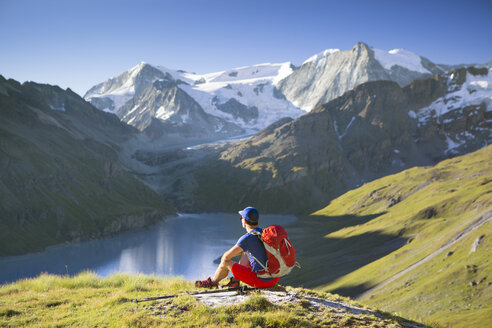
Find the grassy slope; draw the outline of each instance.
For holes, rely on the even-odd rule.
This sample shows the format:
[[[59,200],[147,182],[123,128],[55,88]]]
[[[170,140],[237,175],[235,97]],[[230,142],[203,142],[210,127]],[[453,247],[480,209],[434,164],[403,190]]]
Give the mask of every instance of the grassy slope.
[[[300,255],[306,262],[308,271],[298,276],[304,281],[312,280],[319,290],[338,292],[347,295],[356,296],[384,282],[418,261],[436,252],[434,257],[383,287],[363,295],[363,301],[388,311],[395,311],[413,319],[435,322],[446,325],[486,327],[492,317],[492,275],[491,250],[492,222],[486,219],[492,213],[492,145],[473,153],[444,161],[433,167],[415,168],[371,182],[332,201],[328,206],[302,221],[322,239],[299,237],[297,242],[304,243]],[[438,251],[443,246],[448,244],[469,226],[476,224],[480,218],[483,224],[451,246]],[[471,252],[472,244],[482,236],[481,243],[475,252]],[[316,277],[324,277],[328,279],[316,281]]]
[[[56,87],[31,83],[20,84],[12,80],[7,81],[0,76],[0,108],[0,217],[0,256],[16,255],[41,250],[47,246],[68,241],[99,237],[152,224],[161,220],[164,216],[175,214],[174,207],[137,179],[118,163],[117,142],[135,132],[115,117],[99,111],[75,94]],[[58,99],[64,101],[66,112],[51,110],[49,104]]]
[[[19,254],[40,250],[47,246],[78,238],[97,237],[113,232],[111,227],[119,225],[122,220],[133,217],[133,221],[156,212],[155,218],[174,214],[173,208],[147,187],[119,166],[110,147],[93,142],[73,140],[60,131],[53,130],[51,134],[58,138],[50,143],[50,153],[41,149],[42,145],[37,145],[34,138],[19,135],[11,138],[23,143],[23,153],[16,158],[12,156],[11,164],[6,174],[1,176],[0,195],[8,199],[0,203],[0,212],[3,216],[0,220],[0,256]],[[156,222],[154,218],[150,223]]]
[[[354,315],[327,310],[321,311],[308,306],[309,302],[293,303],[278,305],[273,304],[260,295],[253,295],[246,303],[212,309],[187,295],[172,299],[135,304],[130,300],[160,295],[167,295],[194,291],[193,285],[180,278],[172,278],[138,275],[133,276],[118,274],[101,280],[94,273],[86,272],[74,277],[64,277],[45,274],[33,279],[22,280],[11,284],[0,286],[0,327],[64,327],[68,326],[89,327],[222,327],[399,327],[403,319],[380,313],[381,317],[370,315]],[[316,293],[298,290],[299,292],[340,302],[340,297],[324,293]]]

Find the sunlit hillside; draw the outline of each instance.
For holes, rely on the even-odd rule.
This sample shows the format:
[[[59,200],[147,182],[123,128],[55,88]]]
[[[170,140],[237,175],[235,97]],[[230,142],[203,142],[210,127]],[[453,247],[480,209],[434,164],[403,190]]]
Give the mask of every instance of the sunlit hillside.
[[[371,182],[332,201],[328,206],[301,221],[307,228],[305,234],[300,234],[295,242],[303,246],[299,253],[304,270],[289,278],[289,282],[304,281],[311,287],[354,297],[385,310],[400,313],[413,319],[460,327],[487,327],[492,317],[492,278],[491,252],[492,214],[492,145],[476,152],[444,161],[433,167],[418,167]]]

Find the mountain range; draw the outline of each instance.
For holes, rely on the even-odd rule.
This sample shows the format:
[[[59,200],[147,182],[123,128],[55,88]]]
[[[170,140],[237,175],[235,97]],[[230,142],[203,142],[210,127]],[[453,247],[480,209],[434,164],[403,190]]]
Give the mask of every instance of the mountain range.
[[[329,49],[311,57],[298,67],[289,62],[277,64],[262,64],[237,68],[209,74],[198,74],[142,63],[125,72],[93,87],[84,95],[85,99],[101,110],[115,113],[122,120],[142,131],[152,123],[159,124],[164,134],[180,132],[187,136],[208,136],[213,135],[219,138],[232,135],[251,134],[262,129],[284,117],[296,118],[316,107],[333,99],[367,81],[388,80],[395,81],[402,87],[416,79],[429,77],[435,74],[443,73],[445,69],[425,58],[403,49],[395,49],[388,52],[373,48],[361,42],[349,50]]]

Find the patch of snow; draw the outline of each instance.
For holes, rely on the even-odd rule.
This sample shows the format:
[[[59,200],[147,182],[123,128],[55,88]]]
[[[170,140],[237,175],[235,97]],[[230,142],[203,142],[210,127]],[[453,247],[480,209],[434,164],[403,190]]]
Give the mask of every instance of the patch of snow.
[[[433,102],[430,106],[420,109],[416,115],[416,117],[421,124],[425,124],[430,118],[437,118],[451,111],[473,105],[478,105],[485,103],[487,112],[492,110],[492,75],[489,70],[489,74],[485,76],[473,75],[467,72],[466,80],[460,88],[453,92],[451,92]]]
[[[59,111],[64,112],[66,112],[65,106],[64,105],[60,107],[57,107],[50,105],[51,110]]]
[[[281,64],[281,65],[277,72],[277,74],[272,80],[273,84],[276,85],[282,80],[294,72],[293,71],[290,61],[289,62]]]
[[[240,67],[225,71],[192,76],[188,75],[188,77],[198,80],[202,78],[205,80],[205,84],[216,83],[244,83],[245,81],[252,82],[264,79],[272,80],[276,78],[281,79],[293,72],[290,68],[290,62],[275,64],[270,63],[258,64],[257,65]]]
[[[114,110],[107,109],[106,111],[110,113],[116,114],[117,111],[128,101],[134,96],[134,93],[130,92],[126,94],[120,94],[104,93],[104,94],[87,97],[85,99],[89,101],[94,98],[108,98],[112,100],[114,105]],[[117,91],[121,93],[121,90]]]
[[[190,114],[189,110],[186,112],[187,113],[180,116],[183,123],[188,123],[190,120]]]
[[[134,106],[123,118],[124,119],[129,116],[138,109],[138,106]]]
[[[343,133],[341,134],[339,134],[338,130],[338,126],[336,120],[334,120],[335,130],[336,133],[339,140],[341,140],[347,133],[351,125],[352,125],[356,118],[354,115],[351,119],[351,120],[347,125]]]
[[[215,131],[215,132],[219,132],[224,128],[224,124],[222,123],[220,123],[216,126]]]
[[[421,57],[409,51],[402,49],[394,49],[387,52],[382,50],[372,48],[374,52],[376,58],[384,68],[389,70],[395,65],[403,67],[411,71],[415,71],[420,73],[424,73],[431,74],[431,72],[424,68],[421,62]]]
[[[340,49],[327,49],[325,50],[312,56],[303,62],[302,65],[313,62],[317,62],[321,59],[329,56],[335,53],[340,52]]]
[[[305,113],[286,99],[280,99],[273,96],[276,83],[293,72],[289,63],[283,63],[281,64],[263,64],[246,67],[242,67],[227,71],[193,76],[194,79],[206,81],[198,84],[179,85],[179,87],[197,101],[200,105],[207,113],[234,123],[245,129],[251,129],[253,124],[256,130],[262,129],[281,118],[286,117],[296,118]],[[230,114],[222,111],[217,108],[217,104],[223,104],[233,98],[240,103],[248,107],[256,107],[258,110],[258,118],[253,122],[246,123],[241,118],[236,119]],[[230,72],[235,72],[234,76],[230,76]],[[237,97],[239,92],[242,97]]]
[[[155,115],[156,118],[163,120],[165,120],[171,117],[174,113],[173,111],[170,111],[165,108],[162,105],[157,111]]]
[[[458,152],[457,149],[458,148],[462,146],[466,142],[466,138],[462,138],[460,141],[459,135],[456,135],[456,141],[452,139],[449,135],[446,134],[446,142],[448,146],[446,151],[444,152],[447,154],[453,154]]]

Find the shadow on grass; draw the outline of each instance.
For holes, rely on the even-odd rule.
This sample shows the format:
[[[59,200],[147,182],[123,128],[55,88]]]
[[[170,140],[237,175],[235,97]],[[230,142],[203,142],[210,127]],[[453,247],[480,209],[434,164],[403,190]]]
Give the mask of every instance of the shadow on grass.
[[[330,292],[337,294],[349,297],[354,298],[373,287],[367,284],[358,284],[360,285],[349,286],[335,289]]]
[[[378,231],[368,232],[345,238],[333,238],[325,236],[344,228],[355,227],[369,222],[385,213],[379,213],[374,215],[362,216],[349,215],[332,217],[311,216],[298,221],[289,227],[289,236],[296,248],[296,259],[301,263],[302,268],[294,271],[288,276],[282,279],[281,283],[297,286],[310,287],[315,287],[333,282],[337,279],[379,259],[395,251],[407,243],[407,238]],[[354,297],[373,287],[362,284],[357,286],[345,287],[332,291],[341,295]]]
[[[322,227],[325,235],[339,230],[345,228],[365,224],[387,213],[388,212],[383,212],[374,214],[362,216],[352,215],[333,216],[313,215],[307,217],[300,221],[303,224],[311,226],[316,229],[318,227]]]

